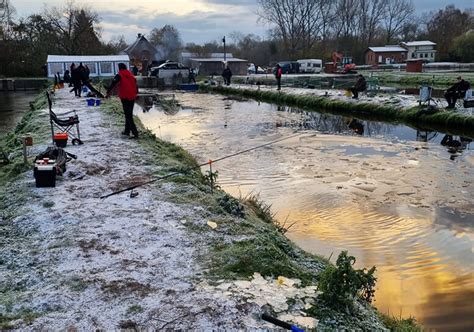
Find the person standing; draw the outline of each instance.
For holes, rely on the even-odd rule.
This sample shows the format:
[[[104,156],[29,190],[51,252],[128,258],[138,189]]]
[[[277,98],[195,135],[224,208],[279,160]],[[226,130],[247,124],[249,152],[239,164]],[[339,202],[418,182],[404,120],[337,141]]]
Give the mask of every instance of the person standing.
[[[121,100],[125,117],[125,130],[121,133],[126,136],[129,136],[131,131],[133,136],[130,138],[138,138],[138,131],[134,122],[133,115],[133,110],[135,101],[137,97],[138,92],[138,88],[136,80],[132,72],[129,71],[124,63],[118,63],[119,72],[114,78],[109,88],[108,88],[106,97],[108,98],[112,90],[118,85],[118,95]]]
[[[82,77],[81,66],[77,66],[76,68],[75,66],[71,74],[71,78],[73,86],[73,89],[72,89],[74,92],[76,97],[81,97],[81,88],[82,90],[81,81]]]
[[[223,71],[222,76],[224,79],[224,84],[228,86],[230,85],[231,81],[232,73],[228,65],[225,65],[225,67]]]
[[[448,107],[446,108],[450,109],[455,108],[456,101],[460,98],[464,98],[466,91],[470,89],[470,83],[466,81],[460,76],[458,77],[457,78],[457,82],[446,91],[445,94],[446,101],[448,102]]]
[[[275,77],[277,81],[277,90],[280,91],[281,89],[281,85],[282,69],[280,65],[278,64],[277,63],[275,73]]]

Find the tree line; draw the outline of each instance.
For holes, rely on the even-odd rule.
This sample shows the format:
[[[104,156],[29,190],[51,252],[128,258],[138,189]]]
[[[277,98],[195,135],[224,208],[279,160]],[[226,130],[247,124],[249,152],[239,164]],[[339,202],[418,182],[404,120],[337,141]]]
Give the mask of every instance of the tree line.
[[[365,50],[370,46],[395,45],[402,41],[429,40],[437,43],[437,61],[474,62],[474,8],[462,10],[450,5],[437,11],[416,15],[412,0],[256,0],[258,4],[257,16],[260,23],[268,25],[268,36],[264,38],[252,34],[232,33],[227,37],[227,51],[238,57],[262,66],[271,65],[278,61],[306,58],[320,58],[326,61],[330,60],[332,52],[336,50],[353,57],[357,63],[363,63]],[[116,54],[127,47],[123,36],[105,42],[101,37],[100,16],[89,8],[78,6],[71,0],[61,7],[47,7],[40,13],[17,19],[15,9],[8,0],[0,0],[0,76],[38,76],[48,54],[87,55]],[[191,42],[184,44],[176,27],[166,25],[151,30],[146,36],[151,43],[156,46],[162,59],[178,60],[180,52],[184,50],[204,56],[213,52],[224,52],[221,40],[199,44]]]

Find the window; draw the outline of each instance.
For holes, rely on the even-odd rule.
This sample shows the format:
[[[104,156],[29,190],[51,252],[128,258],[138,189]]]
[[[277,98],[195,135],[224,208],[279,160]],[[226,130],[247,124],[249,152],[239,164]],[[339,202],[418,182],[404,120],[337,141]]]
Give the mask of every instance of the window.
[[[434,53],[431,53],[431,57],[434,58]]]
[[[412,58],[417,58],[416,54],[414,51],[412,54]]]
[[[423,53],[420,53],[420,58],[423,58]]]
[[[428,58],[428,53],[425,53],[425,58]]]
[[[64,73],[63,68],[63,63],[51,63],[50,66],[50,71],[52,75],[59,73],[62,74]]]
[[[103,74],[113,74],[112,63],[110,62],[101,62],[100,65],[100,73]]]

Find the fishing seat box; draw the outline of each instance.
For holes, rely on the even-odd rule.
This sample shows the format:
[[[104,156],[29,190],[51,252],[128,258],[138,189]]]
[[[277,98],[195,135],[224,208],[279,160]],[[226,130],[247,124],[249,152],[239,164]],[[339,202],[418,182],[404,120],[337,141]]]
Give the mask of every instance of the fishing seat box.
[[[41,160],[35,163],[34,171],[34,175],[36,183],[36,188],[45,187],[55,187],[56,181],[56,166],[54,160],[49,160],[45,161]]]
[[[58,133],[54,134],[54,140],[57,147],[61,147],[62,148],[66,147],[68,139],[68,134],[66,133]]]
[[[474,106],[474,98],[469,98],[471,99],[464,99],[463,103],[463,107],[466,108],[473,108]]]

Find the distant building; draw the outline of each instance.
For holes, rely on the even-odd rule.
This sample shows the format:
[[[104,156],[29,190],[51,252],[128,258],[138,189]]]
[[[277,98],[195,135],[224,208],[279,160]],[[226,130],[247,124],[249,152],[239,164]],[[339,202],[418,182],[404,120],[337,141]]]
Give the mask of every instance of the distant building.
[[[430,41],[414,41],[412,42],[403,42],[398,45],[388,45],[381,47],[369,47],[365,54],[365,63],[368,65],[373,65],[397,63],[402,63],[408,60],[423,60],[423,62],[434,62],[436,53],[435,48],[437,44]]]
[[[100,55],[96,56],[92,55],[88,56],[70,55],[48,55],[47,59],[48,77],[52,77],[59,72],[62,77],[66,70],[70,70],[70,67],[73,62],[77,66],[82,62],[83,65],[87,65],[90,71],[90,77],[100,77],[115,76],[118,72],[118,63],[124,63],[129,66],[129,55]]]
[[[199,54],[187,52],[182,52],[180,60],[183,64],[192,68],[198,68],[199,72],[199,75],[221,75],[224,68],[224,53],[219,53]],[[241,59],[233,57],[232,53],[226,53],[225,60],[234,75],[247,75],[248,60]]]
[[[144,35],[138,34],[136,41],[121,52],[128,55],[132,64],[138,67],[142,72],[146,72],[149,66],[151,66],[153,62],[161,60],[161,53],[146,39]]]
[[[436,43],[429,41],[413,41],[411,42],[403,42],[399,45],[407,50],[407,60],[420,59],[426,62],[434,62],[436,53],[435,46],[436,48]]]
[[[368,65],[388,64],[395,63],[402,63],[406,61],[407,55],[407,51],[405,48],[398,46],[392,46],[388,45],[383,47],[369,47],[365,54],[365,63]]]

